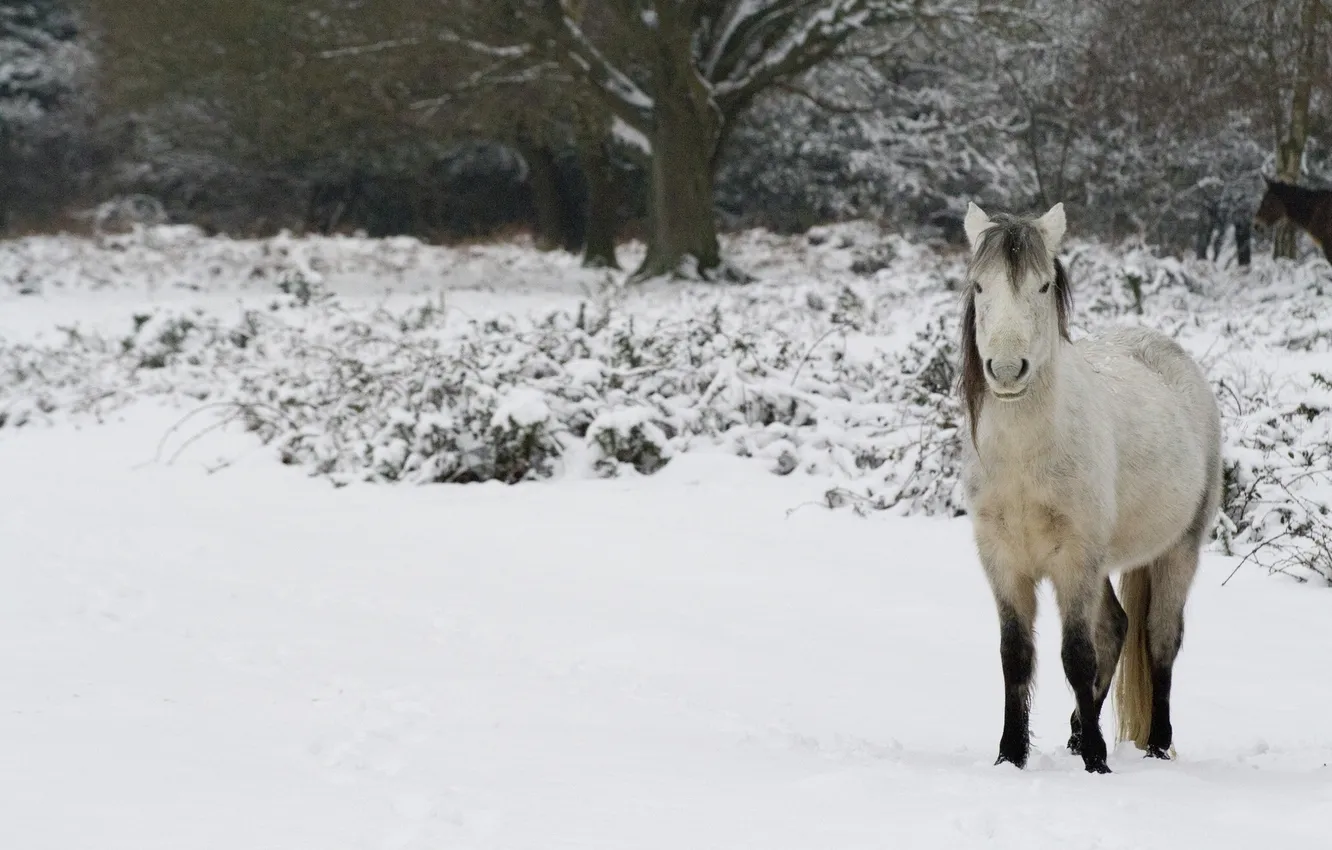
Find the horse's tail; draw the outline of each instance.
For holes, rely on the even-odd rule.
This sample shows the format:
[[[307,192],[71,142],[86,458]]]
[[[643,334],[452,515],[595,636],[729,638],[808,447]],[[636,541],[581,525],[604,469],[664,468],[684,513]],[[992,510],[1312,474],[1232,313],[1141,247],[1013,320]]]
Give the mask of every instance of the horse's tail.
[[[1151,723],[1152,697],[1151,668],[1147,632],[1147,618],[1151,597],[1150,571],[1144,567],[1123,572],[1119,582],[1119,595],[1121,604],[1127,615],[1127,631],[1120,658],[1114,698],[1118,721],[1118,740],[1132,740],[1139,749],[1146,749]]]

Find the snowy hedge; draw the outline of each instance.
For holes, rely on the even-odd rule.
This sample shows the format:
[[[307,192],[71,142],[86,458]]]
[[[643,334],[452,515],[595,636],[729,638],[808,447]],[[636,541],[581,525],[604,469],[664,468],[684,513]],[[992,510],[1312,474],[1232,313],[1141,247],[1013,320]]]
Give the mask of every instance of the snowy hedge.
[[[0,429],[107,412],[148,395],[182,400],[214,409],[273,447],[279,460],[339,483],[518,482],[560,475],[649,475],[683,452],[717,449],[753,459],[774,473],[825,476],[830,507],[941,515],[962,514],[958,478],[959,407],[953,393],[960,256],[941,255],[859,226],[828,229],[790,240],[754,232],[735,238],[733,251],[771,265],[762,283],[732,288],[691,287],[590,297],[577,304],[516,315],[462,315],[436,296],[392,308],[359,306],[327,294],[314,257],[280,269],[263,304],[226,318],[198,309],[160,309],[128,317],[120,335],[69,330],[58,343],[10,345],[0,350]],[[1323,263],[1263,265],[1248,275],[1153,256],[1151,252],[1078,244],[1067,255],[1076,295],[1074,335],[1118,321],[1145,321],[1174,335],[1203,361],[1216,385],[1226,418],[1226,501],[1216,545],[1301,577],[1332,578],[1332,541],[1326,516],[1332,499],[1332,324],[1321,304],[1332,282]]]

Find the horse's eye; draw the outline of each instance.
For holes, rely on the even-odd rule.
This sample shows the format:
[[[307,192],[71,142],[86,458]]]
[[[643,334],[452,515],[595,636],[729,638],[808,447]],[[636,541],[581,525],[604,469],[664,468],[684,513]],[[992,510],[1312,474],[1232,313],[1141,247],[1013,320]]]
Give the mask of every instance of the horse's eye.
[[[979,282],[972,282],[976,293],[982,293],[983,290]]]
[[[1048,282],[1041,287],[1039,291],[1042,295],[1049,291],[1051,284]]]

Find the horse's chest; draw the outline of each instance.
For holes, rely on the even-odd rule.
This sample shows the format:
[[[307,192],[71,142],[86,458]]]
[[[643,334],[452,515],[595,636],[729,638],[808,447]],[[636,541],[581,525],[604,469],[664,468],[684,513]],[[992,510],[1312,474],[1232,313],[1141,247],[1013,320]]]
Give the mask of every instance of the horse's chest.
[[[1046,484],[1020,477],[999,486],[981,487],[976,494],[973,515],[975,533],[983,555],[1016,570],[1038,577],[1048,574],[1068,549],[1076,530],[1060,496]]]

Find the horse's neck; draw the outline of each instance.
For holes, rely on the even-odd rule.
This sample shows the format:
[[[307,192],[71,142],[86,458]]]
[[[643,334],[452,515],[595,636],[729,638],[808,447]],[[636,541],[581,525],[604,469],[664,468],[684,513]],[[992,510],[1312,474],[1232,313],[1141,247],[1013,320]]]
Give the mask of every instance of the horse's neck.
[[[1332,196],[1305,190],[1297,190],[1282,199],[1282,205],[1288,218],[1303,229],[1312,233],[1313,227],[1319,217],[1318,212],[1332,202]],[[1321,237],[1325,234],[1312,234]]]

